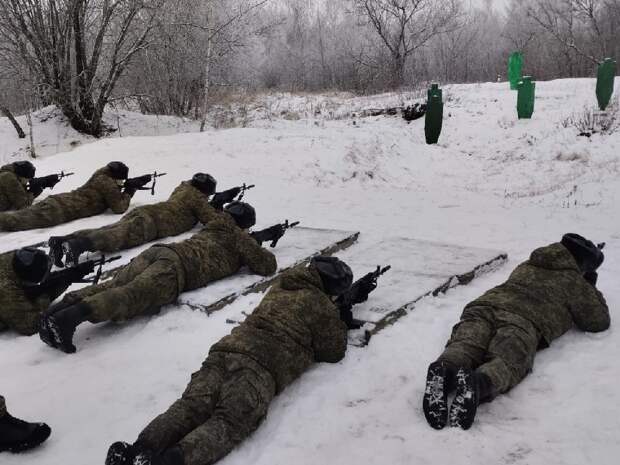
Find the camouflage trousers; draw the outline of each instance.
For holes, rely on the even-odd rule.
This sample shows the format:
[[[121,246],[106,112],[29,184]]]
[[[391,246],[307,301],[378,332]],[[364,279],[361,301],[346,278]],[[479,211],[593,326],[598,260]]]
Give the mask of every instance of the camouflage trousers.
[[[124,321],[143,315],[156,313],[163,306],[175,302],[184,285],[184,270],[180,259],[174,251],[166,247],[153,246],[137,256],[126,266],[120,269],[111,280],[67,294],[62,302],[69,305],[79,302],[87,303],[92,309],[89,321],[96,323],[107,321]]]
[[[6,407],[5,400],[3,396],[0,396],[0,418],[8,414],[7,413]]]
[[[252,359],[244,355],[219,352],[212,352],[205,360],[200,370],[192,374],[191,380],[181,398],[174,402],[168,410],[154,419],[140,434],[137,443],[160,452],[178,444],[184,453],[184,465],[210,465],[226,455],[238,444],[256,430],[267,414],[269,404],[275,395],[275,381],[269,373]]]
[[[0,213],[0,231],[19,231],[40,228],[45,228],[54,226],[73,220],[69,219],[58,203],[52,199],[45,199],[40,202],[34,204],[22,210]]]
[[[92,251],[114,252],[127,249],[141,245],[149,242],[158,239],[157,225],[150,215],[141,214],[138,210],[136,213],[130,212],[117,222],[100,228],[80,231],[72,236],[87,238],[92,244]]]
[[[460,321],[453,328],[451,337],[438,360],[446,361],[460,367],[474,369],[487,375],[498,393],[506,392],[516,385],[531,371],[541,336],[532,323],[518,315],[488,307],[479,306],[466,308],[463,313]]]

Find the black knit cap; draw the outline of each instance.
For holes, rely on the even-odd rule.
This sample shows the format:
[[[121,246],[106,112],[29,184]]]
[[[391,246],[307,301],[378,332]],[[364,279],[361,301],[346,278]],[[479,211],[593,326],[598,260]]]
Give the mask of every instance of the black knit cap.
[[[567,233],[562,238],[561,242],[569,251],[575,259],[581,271],[584,272],[594,271],[604,262],[604,254],[596,245],[579,234],[571,233]]]
[[[26,247],[16,251],[13,260],[13,268],[18,277],[23,280],[26,284],[37,284],[44,280],[47,276],[51,267],[51,261],[46,253],[41,250],[31,247]]]
[[[13,163],[13,168],[14,172],[17,176],[29,179],[33,178],[35,176],[36,170],[35,166],[29,161],[19,161]]]
[[[192,177],[191,184],[205,195],[209,196],[215,193],[217,183],[215,179],[210,174],[204,173],[197,173]]]
[[[256,222],[256,213],[254,208],[250,205],[246,203],[242,202],[235,201],[235,202],[230,203],[225,207],[225,211],[232,216],[237,225],[242,229],[246,229],[252,227]]]
[[[118,161],[114,161],[107,164],[107,167],[110,171],[110,176],[115,179],[119,179],[120,180],[128,178],[129,168],[122,162]]]
[[[310,266],[315,268],[318,272],[321,278],[325,290],[328,295],[338,295],[350,288],[353,280],[353,274],[350,267],[344,262],[335,257],[317,256],[311,259]]]

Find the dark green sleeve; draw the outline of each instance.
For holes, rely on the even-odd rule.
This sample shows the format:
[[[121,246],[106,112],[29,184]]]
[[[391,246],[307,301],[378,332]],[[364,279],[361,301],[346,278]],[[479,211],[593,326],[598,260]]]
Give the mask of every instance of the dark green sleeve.
[[[223,217],[224,213],[218,211],[211,205],[207,196],[203,194],[199,194],[195,196],[192,208],[193,208],[194,213],[199,222],[205,225],[212,221],[219,219]]]
[[[576,326],[582,331],[591,332],[599,332],[607,330],[610,326],[610,317],[609,310],[604,297],[600,291],[594,286],[589,283],[582,277],[578,276],[572,290],[575,294],[570,306],[572,316]]]
[[[242,256],[244,264],[248,266],[251,271],[262,276],[268,276],[274,274],[277,269],[277,262],[274,254],[260,246],[247,232],[239,231],[239,237],[238,237],[240,252]]]
[[[49,307],[51,301],[45,296],[41,296],[35,299],[28,299],[23,295],[16,295],[10,304],[10,308],[4,309],[2,316],[3,321],[8,327],[17,332],[24,335],[32,335],[38,332],[40,313]]]
[[[336,363],[343,359],[345,355],[347,347],[347,327],[341,320],[339,316],[339,310],[331,303],[327,297],[313,298],[314,304],[310,314],[312,317],[311,323],[312,339],[312,346],[314,353],[314,358],[316,362],[321,362]]]
[[[122,192],[118,185],[116,183],[114,179],[108,176],[102,175],[97,177],[96,181],[96,188],[99,189],[104,198],[107,205],[115,214],[121,214],[127,211],[130,203],[131,197],[129,194]]]
[[[5,183],[3,187],[10,205],[10,210],[18,210],[29,206],[33,203],[34,195],[26,190],[25,186],[20,182],[18,177],[12,173],[7,176],[3,176],[4,183]]]

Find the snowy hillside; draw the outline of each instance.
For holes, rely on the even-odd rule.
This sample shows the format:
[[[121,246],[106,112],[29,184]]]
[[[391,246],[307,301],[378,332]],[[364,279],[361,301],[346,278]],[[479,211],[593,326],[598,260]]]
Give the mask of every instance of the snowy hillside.
[[[566,119],[596,105],[594,79],[577,79],[538,83],[535,114],[531,121],[516,120],[516,94],[504,83],[449,86],[443,91],[448,94],[443,132],[437,147],[424,144],[423,119],[409,124],[397,117],[339,118],[304,110],[340,97],[346,115],[366,106],[397,105],[401,99],[393,94],[353,102],[352,96],[295,98],[273,97],[287,113],[270,112],[270,118],[256,117],[248,127],[156,137],[138,124],[120,136],[77,146],[69,152],[73,133],[50,131],[49,155],[36,162],[40,174],[66,169],[77,173],[56,186],[57,192],[77,187],[93,170],[111,160],[125,160],[134,176],[155,170],[169,173],[159,180],[155,197],[139,191],[133,206],[165,199],[177,184],[197,171],[211,172],[222,189],[246,182],[258,185],[245,198],[257,208],[258,227],[286,219],[303,221],[304,226],[362,232],[349,254],[389,237],[407,237],[507,251],[509,262],[497,271],[438,297],[425,299],[397,324],[374,337],[367,348],[350,348],[343,363],[318,365],[276,399],[264,424],[251,438],[223,461],[222,465],[409,464],[616,464],[620,453],[619,333],[616,328],[620,295],[620,133],[583,137]],[[141,428],[182,393],[192,371],[198,369],[211,344],[230,331],[227,314],[251,310],[261,296],[249,295],[210,317],[185,307],[167,308],[156,317],[139,319],[123,326],[105,325],[77,329],[77,353],[69,356],[48,348],[37,338],[0,334],[0,388],[12,412],[24,418],[49,422],[54,432],[42,448],[20,456],[2,455],[2,465],[66,465],[103,464],[108,445],[115,440],[134,441]],[[472,430],[431,430],[420,411],[426,367],[440,353],[465,303],[506,279],[511,270],[535,248],[558,240],[565,232],[577,232],[607,245],[598,283],[612,311],[612,329],[597,335],[570,332],[537,356],[533,373],[513,391],[480,408]],[[54,235],[109,223],[119,218],[109,214],[44,230],[0,234],[2,252]],[[10,159],[16,138],[5,117],[0,119],[0,158]],[[177,123],[171,120],[160,134],[173,132]],[[193,130],[180,124],[179,131]]]

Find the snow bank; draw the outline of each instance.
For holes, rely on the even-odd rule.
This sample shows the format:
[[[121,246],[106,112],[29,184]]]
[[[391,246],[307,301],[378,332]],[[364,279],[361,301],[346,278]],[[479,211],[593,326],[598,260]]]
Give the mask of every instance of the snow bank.
[[[380,333],[366,349],[352,348],[343,363],[317,366],[286,390],[274,403],[262,428],[221,464],[314,464],[509,463],[550,464],[615,464],[620,453],[620,394],[616,386],[620,375],[620,334],[614,329],[620,303],[620,133],[579,138],[577,129],[561,125],[567,116],[595,103],[593,79],[580,79],[538,83],[536,108],[532,121],[516,120],[516,94],[504,83],[450,86],[443,134],[437,147],[424,145],[423,120],[409,124],[398,118],[266,120],[252,128],[158,137],[126,137],[102,140],[37,162],[41,174],[67,168],[78,173],[57,186],[65,190],[79,185],[95,168],[115,158],[126,161],[135,175],[157,169],[171,174],[159,180],[156,197],[138,192],[135,205],[164,199],[179,181],[202,169],[216,175],[220,189],[246,182],[258,184],[246,197],[257,209],[260,227],[288,218],[309,226],[361,231],[359,251],[386,237],[411,237],[508,251],[510,260],[502,269],[437,298],[426,299],[396,325]],[[2,456],[3,464],[77,465],[103,463],[107,446],[116,439],[134,440],[140,429],[179,395],[211,344],[231,329],[225,322],[227,312],[250,311],[261,296],[253,295],[238,300],[228,310],[209,316],[183,308],[168,308],[156,317],[139,319],[125,326],[105,325],[87,328],[77,336],[78,354],[69,356],[47,349],[38,339],[0,335],[0,392],[5,393],[12,411],[23,417],[48,421],[54,433],[44,448],[21,456]],[[553,242],[570,230],[607,243],[599,283],[612,312],[612,329],[595,335],[571,332],[538,355],[533,373],[514,390],[482,408],[471,431],[429,429],[420,410],[426,367],[440,352],[465,304],[499,282],[536,247]],[[116,220],[111,214],[41,231],[2,235],[2,250],[80,228],[97,226]],[[85,340],[93,330],[98,337]]]

